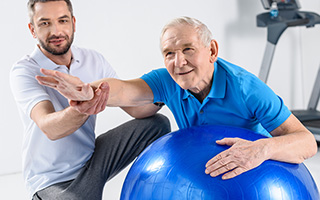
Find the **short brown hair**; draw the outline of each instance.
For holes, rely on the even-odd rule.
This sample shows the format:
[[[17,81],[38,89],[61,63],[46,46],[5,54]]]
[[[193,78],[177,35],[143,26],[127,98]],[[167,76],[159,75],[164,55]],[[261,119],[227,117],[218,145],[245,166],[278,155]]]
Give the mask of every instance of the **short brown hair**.
[[[28,10],[31,24],[33,22],[34,10],[34,8],[35,4],[40,2],[41,3],[49,2],[54,1],[65,1],[67,5],[72,17],[73,17],[73,9],[72,4],[70,0],[29,0],[27,6],[28,6]]]

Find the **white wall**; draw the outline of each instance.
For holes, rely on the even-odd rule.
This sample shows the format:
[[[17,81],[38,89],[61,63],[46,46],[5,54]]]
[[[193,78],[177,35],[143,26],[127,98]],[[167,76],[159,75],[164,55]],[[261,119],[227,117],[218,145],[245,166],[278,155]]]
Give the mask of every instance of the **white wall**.
[[[125,79],[137,77],[152,69],[163,66],[162,58],[159,49],[159,36],[162,26],[171,18],[185,15],[197,18],[207,24],[212,31],[219,44],[221,57],[239,65],[254,73],[258,74],[266,42],[266,29],[256,27],[256,15],[264,11],[259,0],[230,0],[226,1],[216,0],[164,0],[160,1],[140,0],[105,1],[101,0],[89,1],[73,0],[75,15],[77,19],[77,28],[75,44],[79,46],[95,49],[102,53],[114,67],[120,76]],[[27,27],[28,20],[26,6],[26,1],[19,0],[17,1],[6,1],[6,5],[2,5],[0,15],[1,28],[0,35],[2,47],[0,51],[2,66],[0,70],[2,93],[0,101],[0,118],[2,130],[0,134],[0,175],[12,173],[21,171],[21,155],[22,127],[10,89],[8,76],[12,64],[24,55],[32,52],[35,44]],[[301,28],[291,28],[286,31],[278,43],[268,84],[280,95],[291,109],[304,108],[307,104],[313,83],[320,61],[320,26],[311,29]],[[108,108],[105,112],[99,115],[97,129],[98,135],[130,118],[117,108]],[[301,0],[302,10],[320,13],[320,0]],[[163,113],[167,114],[172,122],[173,129],[178,129],[169,111],[164,109]],[[120,183],[117,187],[122,187]]]

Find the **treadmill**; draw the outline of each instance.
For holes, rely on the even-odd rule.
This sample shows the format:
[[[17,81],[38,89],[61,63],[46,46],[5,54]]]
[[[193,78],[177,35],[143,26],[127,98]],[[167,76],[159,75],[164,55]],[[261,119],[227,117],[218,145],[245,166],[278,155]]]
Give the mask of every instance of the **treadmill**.
[[[289,27],[304,26],[308,28],[313,27],[317,24],[320,24],[320,16],[317,14],[312,12],[298,11],[301,7],[299,1],[300,0],[261,0],[262,3],[265,9],[270,11],[257,15],[257,27],[267,27],[267,43],[264,54],[259,74],[259,78],[266,83],[268,78],[269,73],[273,57],[277,43],[283,32]],[[320,96],[320,66],[319,68],[316,79],[309,102],[308,106],[306,110],[293,110],[292,112],[314,135],[319,145],[320,139],[320,113],[317,109],[318,104]]]

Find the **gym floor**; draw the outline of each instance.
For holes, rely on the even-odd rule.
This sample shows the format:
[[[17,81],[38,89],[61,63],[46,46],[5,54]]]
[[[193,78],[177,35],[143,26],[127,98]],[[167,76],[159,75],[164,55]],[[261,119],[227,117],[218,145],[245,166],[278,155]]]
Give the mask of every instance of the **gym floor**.
[[[18,173],[16,174],[1,176],[0,177],[0,199],[21,200],[27,200],[27,194],[22,178],[22,173]],[[318,187],[318,188],[320,192],[320,149],[318,149],[318,153],[313,157],[305,161],[304,163],[307,167],[312,175]],[[102,198],[105,200],[110,200],[110,198],[106,197]],[[120,195],[121,188],[117,188],[119,189],[119,197]],[[104,191],[107,192],[109,191]]]

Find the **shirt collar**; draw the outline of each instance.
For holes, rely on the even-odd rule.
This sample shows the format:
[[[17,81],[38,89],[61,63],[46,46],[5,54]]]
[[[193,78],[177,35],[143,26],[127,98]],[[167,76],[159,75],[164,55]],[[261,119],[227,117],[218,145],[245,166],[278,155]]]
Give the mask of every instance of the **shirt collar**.
[[[214,64],[214,68],[215,68],[213,77],[213,81],[211,89],[208,95],[209,98],[224,98],[225,96],[226,91],[227,77],[226,72],[221,65],[219,57],[218,59]]]
[[[220,66],[219,57],[218,59],[214,64],[213,82],[211,88],[211,89],[207,97],[205,98],[224,98],[225,96],[226,90],[226,86],[227,80],[226,71]],[[188,90],[184,90],[183,99],[187,99],[188,97],[193,96]]]
[[[32,54],[31,53],[31,58],[33,58],[38,64],[41,68],[53,70],[59,69],[58,68],[63,66],[64,65],[59,65],[55,64],[52,60],[48,59],[49,58],[45,56],[38,46],[37,44],[36,46]],[[80,62],[79,57],[80,57],[78,53],[77,48],[75,48],[72,46],[71,45],[72,57],[73,59],[71,65],[75,62],[79,63]]]

